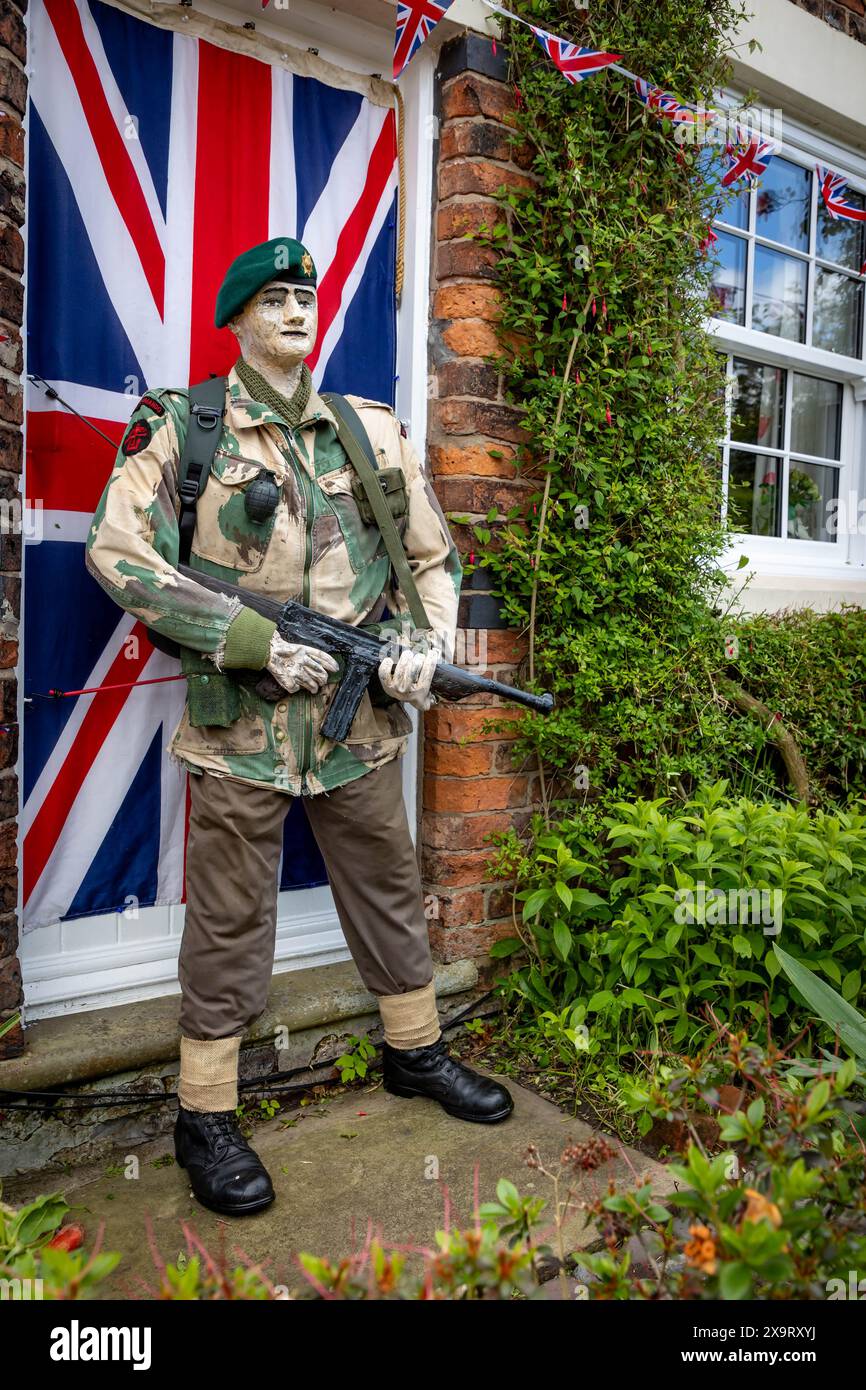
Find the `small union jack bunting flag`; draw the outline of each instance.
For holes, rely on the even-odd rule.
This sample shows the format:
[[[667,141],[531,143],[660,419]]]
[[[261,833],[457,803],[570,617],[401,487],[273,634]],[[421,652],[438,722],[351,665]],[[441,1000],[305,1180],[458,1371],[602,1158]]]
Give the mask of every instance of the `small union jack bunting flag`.
[[[728,187],[744,177],[750,185],[755,184],[760,176],[765,172],[771,159],[778,146],[771,140],[764,141],[756,134],[750,135],[748,142],[738,129],[739,144],[725,146],[729,167],[721,180],[722,186]]]
[[[866,208],[855,205],[846,200],[847,182],[845,178],[818,164],[816,168],[820,190],[824,203],[831,218],[866,222]]]
[[[571,83],[577,83],[593,75],[607,66],[620,60],[622,55],[601,52],[581,47],[556,36],[533,25],[529,25],[537,40],[545,52],[564,77]]]
[[[650,84],[643,79],[637,78],[634,83],[637,96],[645,106],[661,119],[666,118],[674,122],[685,123],[695,123],[699,117],[697,109],[680,101],[676,96]],[[706,110],[703,119],[708,123],[715,119],[717,112]]]
[[[398,0],[397,8],[393,71],[393,77],[397,78],[449,8],[453,0],[410,0],[406,3]]]

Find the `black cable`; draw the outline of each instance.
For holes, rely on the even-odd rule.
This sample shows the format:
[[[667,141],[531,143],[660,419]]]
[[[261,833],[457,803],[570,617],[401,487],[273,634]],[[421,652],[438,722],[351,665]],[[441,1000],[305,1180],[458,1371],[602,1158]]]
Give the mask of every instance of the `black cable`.
[[[137,1093],[106,1092],[94,1093],[93,1098],[70,1094],[65,1091],[32,1091],[4,1090],[0,1093],[0,1110],[41,1110],[55,1115],[67,1111],[119,1108],[142,1109],[153,1104],[174,1102],[177,1096],[163,1092]],[[316,1084],[342,1084],[338,1076],[322,1083],[310,1080],[292,1085],[273,1085],[266,1079],[249,1079],[238,1083],[238,1092],[266,1091],[270,1096],[308,1091]],[[486,992],[447,1022],[441,1029],[444,1033],[460,1024],[481,1004],[496,992],[495,987]],[[305,1073],[333,1070],[334,1061],[325,1061],[320,1063],[297,1067],[275,1074],[280,1080]],[[381,1050],[377,1050],[371,1064],[381,1061]],[[11,1102],[5,1102],[6,1095],[19,1098]]]
[[[44,378],[34,373],[28,373],[28,380],[42,387],[49,399],[57,400],[59,404],[80,420],[89,428],[111,445],[113,450],[117,450],[118,444],[60,396],[54,388]]]

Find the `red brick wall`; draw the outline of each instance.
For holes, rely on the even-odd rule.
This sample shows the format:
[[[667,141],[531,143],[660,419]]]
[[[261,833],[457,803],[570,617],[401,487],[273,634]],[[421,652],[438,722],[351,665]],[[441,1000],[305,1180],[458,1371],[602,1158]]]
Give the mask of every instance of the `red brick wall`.
[[[863,0],[791,0],[797,5],[837,29],[866,44],[866,5]]]
[[[430,356],[431,393],[428,453],[437,493],[445,511],[482,522],[493,507],[504,513],[527,493],[527,485],[517,479],[512,461],[521,436],[513,411],[503,399],[501,376],[484,358],[502,351],[495,329],[499,301],[493,253],[468,236],[483,223],[502,218],[492,196],[501,184],[527,186],[527,157],[512,146],[508,121],[513,96],[505,80],[502,44],[495,58],[489,40],[466,34],[443,48],[438,77],[439,137],[433,231]],[[491,832],[525,824],[538,797],[536,768],[514,766],[510,742],[504,735],[484,734],[480,728],[499,702],[480,699],[432,708],[425,717],[423,806],[421,841],[425,889],[436,900],[429,926],[435,955],[443,961],[485,955],[492,941],[513,933],[509,891],[485,878],[484,867],[492,851],[484,839]],[[468,665],[486,648],[486,672],[513,683],[519,679],[519,663],[526,653],[526,640],[504,628],[480,572],[464,581],[457,662]],[[473,549],[470,528],[451,523],[465,561]]]
[[[18,499],[22,465],[22,389],[23,243],[19,229],[24,221],[24,139],[22,125],[26,95],[26,34],[23,14],[27,0],[0,0],[0,500],[14,504]],[[0,524],[0,1059],[18,1055],[24,1046],[19,1013],[22,998],[20,969],[17,958],[17,834],[18,790],[16,770],[18,736],[17,705],[18,620],[20,611],[21,527],[13,518],[21,513],[6,505]]]

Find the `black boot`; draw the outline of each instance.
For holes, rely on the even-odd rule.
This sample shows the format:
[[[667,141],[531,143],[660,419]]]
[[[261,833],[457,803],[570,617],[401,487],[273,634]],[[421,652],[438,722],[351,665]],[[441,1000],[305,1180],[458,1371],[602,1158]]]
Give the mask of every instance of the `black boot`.
[[[444,1037],[440,1037],[435,1043],[407,1050],[397,1049],[383,1042],[383,1080],[386,1091],[401,1096],[425,1096],[438,1101],[449,1114],[461,1119],[482,1123],[495,1123],[505,1119],[513,1110],[513,1098],[503,1085],[476,1072],[449,1054]]]
[[[180,1105],[174,1131],[176,1159],[179,1165],[187,1170],[194,1196],[207,1208],[225,1215],[246,1215],[268,1206],[276,1198],[270,1178],[260,1159],[240,1133],[234,1111],[193,1112]]]

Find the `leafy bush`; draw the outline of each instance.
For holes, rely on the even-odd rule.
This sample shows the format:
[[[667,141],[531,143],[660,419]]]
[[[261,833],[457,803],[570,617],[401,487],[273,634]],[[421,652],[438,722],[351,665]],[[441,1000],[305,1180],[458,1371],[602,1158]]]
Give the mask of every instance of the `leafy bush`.
[[[645,796],[688,795],[700,784],[723,777],[746,795],[801,796],[779,754],[779,719],[804,754],[811,797],[824,802],[866,792],[866,612],[733,619],[730,592],[718,564],[728,538],[722,522],[719,441],[723,435],[723,361],[704,329],[710,276],[708,221],[720,207],[718,148],[677,141],[672,124],[650,113],[619,75],[570,86],[552,64],[540,60],[533,35],[514,23],[508,29],[516,143],[526,152],[532,187],[504,187],[490,225],[476,233],[496,250],[504,382],[528,441],[518,449],[515,500],[477,521],[467,537],[512,627],[529,634],[531,653],[525,677],[557,695],[554,713],[522,719],[518,756],[542,762],[544,810]],[[518,12],[544,28],[595,48],[627,54],[629,63],[687,101],[709,103],[726,81],[729,45],[744,8],[735,0],[659,0],[651,6],[596,0],[585,16],[561,0],[516,0]],[[767,714],[738,704],[731,677]]]
[[[735,1035],[723,1045],[716,1041],[703,1058],[659,1077],[647,1098],[652,1113],[692,1123],[693,1135],[682,1164],[672,1168],[683,1187],[665,1201],[674,1216],[652,1200],[646,1188],[605,1196],[594,1203],[593,1214],[603,1229],[607,1250],[578,1257],[581,1265],[591,1272],[590,1297],[630,1299],[821,1299],[847,1296],[850,1271],[863,1269],[866,1258],[866,1188],[861,1137],[851,1128],[852,1113],[862,1118],[863,1105],[850,1097],[857,1066],[852,1058],[829,1075],[804,1084],[779,1050],[764,1050]],[[749,1089],[744,1106],[719,1118],[720,1140],[728,1149],[712,1157],[704,1149],[693,1127],[695,1103],[719,1113],[719,1080],[740,1082]]]
[[[562,822],[555,833],[540,833],[533,857],[522,854],[512,836],[500,846],[500,872],[517,877],[517,900],[522,903],[522,935],[497,943],[491,954],[502,959],[523,950],[528,958],[507,977],[507,989],[529,1003],[544,1034],[556,1040],[559,1059],[631,1058],[636,1048],[695,1049],[712,1029],[705,1005],[727,1026],[751,1026],[770,1018],[775,1035],[788,1038],[810,1021],[800,993],[781,971],[774,942],[839,987],[844,1001],[857,1001],[863,992],[866,849],[866,814],[853,809],[837,813],[728,797],[725,781],[703,789],[683,805],[644,800],[619,803],[604,821],[605,839],[589,836],[578,821]]]
[[[100,1236],[89,1256],[75,1247],[83,1235],[78,1227],[61,1226],[70,1209],[60,1193],[43,1194],[18,1210],[0,1201],[0,1279],[23,1285],[22,1296],[50,1300],[92,1298],[94,1289],[111,1273],[121,1258],[117,1252],[100,1252]]]

